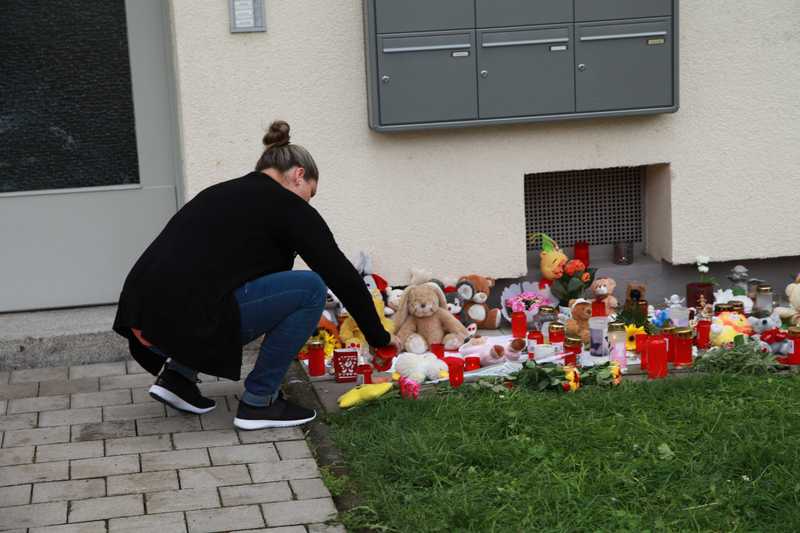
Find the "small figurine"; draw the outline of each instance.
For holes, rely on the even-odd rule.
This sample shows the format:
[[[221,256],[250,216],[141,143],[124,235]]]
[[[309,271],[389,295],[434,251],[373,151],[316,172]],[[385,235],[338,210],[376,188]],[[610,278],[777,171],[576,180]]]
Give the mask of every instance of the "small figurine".
[[[742,265],[736,265],[731,271],[728,278],[733,284],[733,289],[739,288],[743,294],[746,294],[748,289],[748,282],[750,278],[748,269]]]
[[[542,244],[542,250],[540,254],[540,262],[541,278],[539,283],[540,289],[549,286],[557,279],[561,278],[564,273],[564,268],[567,262],[568,258],[553,239],[543,233],[537,233],[532,236],[532,241],[541,236]]]
[[[676,294],[672,294],[669,298],[665,298],[665,304],[670,308],[682,308],[687,299],[683,298],[680,298],[680,296]]]

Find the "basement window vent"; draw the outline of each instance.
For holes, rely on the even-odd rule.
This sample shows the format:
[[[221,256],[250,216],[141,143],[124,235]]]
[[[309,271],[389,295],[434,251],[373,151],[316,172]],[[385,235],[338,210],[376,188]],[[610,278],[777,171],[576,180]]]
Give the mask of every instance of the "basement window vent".
[[[644,242],[644,185],[647,167],[641,166],[530,174],[526,175],[524,191],[526,220],[526,229],[529,235],[539,232],[547,233],[566,250],[578,241],[586,241],[591,245],[608,245],[617,242]],[[540,249],[541,244],[539,240],[532,244],[528,239],[527,250],[532,251]]]

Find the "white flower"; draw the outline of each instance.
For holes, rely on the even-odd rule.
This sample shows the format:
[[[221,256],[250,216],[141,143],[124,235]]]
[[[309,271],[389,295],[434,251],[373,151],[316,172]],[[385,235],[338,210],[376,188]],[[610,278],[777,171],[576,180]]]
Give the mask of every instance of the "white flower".
[[[708,273],[709,271],[709,267],[705,265],[699,265],[698,267],[698,271],[701,273]]]
[[[696,263],[699,265],[704,265],[709,263],[711,259],[707,256],[705,256],[700,255],[696,257]]]
[[[748,482],[752,480],[746,475],[742,475],[742,480],[746,482]]]

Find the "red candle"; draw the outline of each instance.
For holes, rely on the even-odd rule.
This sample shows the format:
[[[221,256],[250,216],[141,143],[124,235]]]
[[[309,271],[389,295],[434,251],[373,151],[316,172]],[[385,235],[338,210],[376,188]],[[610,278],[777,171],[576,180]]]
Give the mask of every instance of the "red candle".
[[[637,350],[640,355],[640,370],[647,370],[648,366],[648,355],[649,343],[655,336],[645,335],[642,341],[641,349],[639,349],[639,339],[637,334]]]
[[[353,382],[357,381],[357,375],[356,370],[358,363],[358,349],[347,348],[349,349],[340,349],[334,351],[334,366],[335,380],[338,382]]]
[[[590,266],[589,242],[585,241],[577,241],[574,246],[574,259],[582,261],[587,268]]]
[[[308,344],[308,372],[310,377],[318,377],[325,374],[325,354],[323,344],[320,342],[312,342]]]
[[[696,340],[696,344],[699,349],[708,349],[710,346],[710,333],[712,322],[709,320],[701,320],[697,322],[696,328],[697,334]]]
[[[481,368],[480,360],[480,356],[467,356],[464,358],[465,364],[464,370],[468,372],[477,370]]]
[[[691,366],[692,362],[692,344],[693,346],[692,332],[691,328],[679,328],[674,335],[672,341],[675,345],[674,352],[674,364],[677,366]]]
[[[514,338],[526,338],[527,332],[527,315],[523,312],[512,312],[512,334]]]
[[[431,351],[436,357],[440,359],[444,359],[444,352],[445,354],[444,344],[440,343],[433,343],[430,347]]]
[[[564,365],[573,366],[577,366],[578,362],[578,358],[582,352],[583,348],[582,342],[579,338],[567,337],[564,345],[565,347]]]
[[[388,347],[377,348],[373,362],[374,367],[381,372],[386,372],[391,368],[394,358],[397,354],[397,349],[393,346],[386,346]]]
[[[647,362],[648,378],[651,380],[659,379],[667,377],[668,373],[668,366],[667,345],[665,340],[661,338],[654,338],[649,341],[647,351]]]
[[[596,299],[592,301],[591,309],[592,317],[598,317],[607,316],[607,312],[606,303],[604,299]]]
[[[645,344],[649,336],[645,333],[635,334],[636,349],[635,347],[636,352],[641,353],[645,348]]]
[[[791,351],[785,359],[787,365],[800,365],[800,327],[793,326],[788,328],[788,340],[793,343],[793,351]]]
[[[448,357],[444,359],[448,366],[449,380],[452,387],[457,388],[463,384],[464,378],[464,368],[465,364],[463,359],[459,357]]]

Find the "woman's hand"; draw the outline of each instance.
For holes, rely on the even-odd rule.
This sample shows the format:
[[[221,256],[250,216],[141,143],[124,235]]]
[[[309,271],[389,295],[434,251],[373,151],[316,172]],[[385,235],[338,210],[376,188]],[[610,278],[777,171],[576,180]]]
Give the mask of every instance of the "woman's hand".
[[[391,334],[391,338],[390,345],[395,347],[398,353],[402,352],[403,350],[403,343],[395,334]]]

